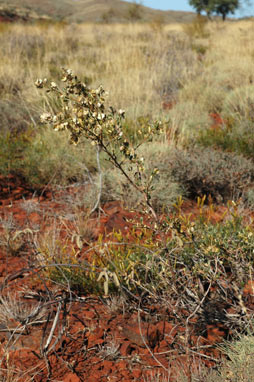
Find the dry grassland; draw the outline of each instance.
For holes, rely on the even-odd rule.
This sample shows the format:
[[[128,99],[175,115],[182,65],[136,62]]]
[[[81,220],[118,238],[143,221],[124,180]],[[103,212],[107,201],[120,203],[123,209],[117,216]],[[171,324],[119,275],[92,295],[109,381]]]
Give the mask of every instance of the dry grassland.
[[[203,26],[204,30],[195,35],[195,30],[187,29],[179,24],[165,26],[161,24],[100,25],[64,25],[58,24],[54,26],[44,25],[1,25],[0,85],[2,101],[20,99],[31,109],[37,109],[40,97],[33,85],[35,79],[40,76],[58,79],[61,74],[61,66],[72,68],[79,76],[84,77],[94,86],[101,83],[109,92],[110,102],[117,107],[125,108],[129,117],[134,119],[140,116],[150,115],[152,118],[163,117],[162,102],[177,101],[176,111],[172,112],[174,119],[189,115],[189,119],[202,124],[207,112],[220,110],[231,93],[252,83],[254,74],[254,21],[230,22],[224,23],[217,21]],[[179,126],[189,125],[188,121],[178,121]]]
[[[29,130],[33,136],[33,152],[25,155],[29,163],[24,164],[24,172],[28,178],[39,172],[43,174],[41,181],[49,181],[48,168],[52,169],[46,161],[45,156],[52,163],[63,163],[64,144],[50,131],[40,128],[39,115],[50,107],[57,108],[53,98],[50,103],[34,86],[35,79],[46,77],[56,82],[61,79],[61,67],[70,68],[82,79],[94,88],[101,84],[109,93],[108,102],[117,108],[126,110],[127,122],[127,129],[132,135],[145,121],[158,119],[164,121],[165,133],[155,147],[165,153],[169,148],[161,146],[169,139],[173,145],[183,146],[196,144],[197,140],[212,125],[211,113],[216,113],[226,120],[230,120],[231,125],[223,142],[211,142],[214,137],[203,137],[202,144],[212,146],[216,143],[224,149],[249,156],[252,149],[246,142],[252,142],[250,130],[253,122],[254,104],[254,21],[223,22],[219,21],[207,22],[200,20],[187,25],[177,24],[165,25],[158,20],[149,24],[125,24],[103,25],[99,24],[67,25],[59,23],[53,24],[41,23],[33,25],[11,25],[1,24],[0,29],[0,96],[0,115],[2,122],[1,130],[8,136],[8,132]],[[70,163],[76,163],[79,169],[82,156],[73,161],[73,157],[61,172],[69,179],[71,173],[78,174],[76,169],[66,170]],[[86,149],[87,164],[90,169],[94,164],[94,153],[88,155],[90,149]],[[244,137],[245,141],[238,147],[233,147],[239,136]],[[152,158],[156,153],[150,147],[148,156]],[[37,169],[35,163],[40,162],[42,168],[44,161],[44,169]],[[41,158],[38,153],[44,144],[45,148]],[[232,147],[224,146],[232,141]],[[72,156],[72,150],[68,149],[69,155]]]

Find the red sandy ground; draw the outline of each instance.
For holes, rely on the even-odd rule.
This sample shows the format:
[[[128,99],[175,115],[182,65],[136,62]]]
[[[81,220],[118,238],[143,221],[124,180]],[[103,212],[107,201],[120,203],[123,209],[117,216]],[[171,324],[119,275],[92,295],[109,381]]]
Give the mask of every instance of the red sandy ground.
[[[220,352],[213,346],[229,334],[222,324],[206,325],[201,335],[198,329],[197,318],[193,318],[190,323],[191,333],[189,340],[191,351],[186,353],[185,332],[184,322],[178,322],[172,310],[158,303],[152,303],[148,300],[143,302],[141,311],[137,309],[137,304],[130,302],[127,306],[118,299],[79,294],[79,301],[67,302],[67,318],[61,312],[50,347],[59,334],[59,340],[45,358],[41,353],[42,339],[48,337],[57,308],[57,303],[51,305],[51,321],[28,326],[22,335],[13,334],[16,339],[15,344],[10,340],[10,332],[3,331],[4,325],[0,326],[0,338],[1,348],[0,353],[1,367],[7,369],[13,367],[20,373],[19,381],[32,381],[39,382],[54,381],[73,382],[84,381],[89,382],[128,381],[163,381],[163,376],[169,376],[169,381],[176,381],[178,370],[185,370],[186,374],[195,372],[201,364],[207,367],[216,366],[215,360],[220,358]],[[17,230],[27,228],[41,231],[52,230],[56,226],[60,226],[63,239],[67,237],[70,230],[74,230],[72,217],[68,218],[68,212],[73,211],[68,195],[75,199],[76,194],[86,191],[72,187],[57,193],[46,190],[41,197],[33,196],[33,191],[18,178],[10,175],[9,177],[0,177],[0,214],[2,222],[11,219],[16,224]],[[24,301],[30,304],[47,295],[47,287],[51,288],[52,302],[67,293],[58,286],[43,282],[29,270],[33,261],[32,247],[24,245],[15,253],[9,253],[3,245],[0,249],[0,287],[3,294],[20,291]],[[134,215],[122,208],[120,203],[112,202],[104,206],[105,216],[103,213],[98,226],[98,219],[91,220],[90,229],[90,240],[96,240],[100,232],[109,232],[115,229],[128,230],[129,226],[125,219]],[[198,209],[191,201],[183,205],[186,213],[198,214]],[[215,222],[221,219],[226,208],[222,207],[211,214],[211,220]],[[251,281],[244,289],[244,293],[253,299],[253,285]],[[6,328],[19,328],[21,323],[10,320],[6,324]],[[59,333],[64,322],[65,326],[63,333]],[[200,349],[196,351],[196,344]],[[7,346],[9,340],[11,346]]]

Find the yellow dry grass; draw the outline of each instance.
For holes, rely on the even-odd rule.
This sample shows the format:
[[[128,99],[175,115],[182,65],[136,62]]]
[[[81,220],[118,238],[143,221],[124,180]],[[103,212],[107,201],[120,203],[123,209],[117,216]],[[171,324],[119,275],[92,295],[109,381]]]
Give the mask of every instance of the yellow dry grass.
[[[127,111],[127,117],[135,120],[139,116],[149,116],[153,118],[171,118],[176,127],[187,131],[190,127],[206,125],[209,112],[220,110],[226,96],[237,88],[251,84],[254,79],[254,21],[225,22],[215,21],[206,24],[206,37],[193,36],[186,34],[181,24],[158,25],[150,24],[124,24],[104,25],[98,24],[66,25],[62,24],[50,25],[13,25],[0,29],[0,91],[2,99],[10,99],[14,102],[20,102],[33,110],[41,112],[44,107],[40,95],[33,84],[37,77],[48,77],[56,81],[61,77],[61,67],[70,67],[80,76],[88,81],[94,86],[101,84],[108,90],[110,103]],[[177,106],[171,111],[163,111],[162,102],[176,102]]]

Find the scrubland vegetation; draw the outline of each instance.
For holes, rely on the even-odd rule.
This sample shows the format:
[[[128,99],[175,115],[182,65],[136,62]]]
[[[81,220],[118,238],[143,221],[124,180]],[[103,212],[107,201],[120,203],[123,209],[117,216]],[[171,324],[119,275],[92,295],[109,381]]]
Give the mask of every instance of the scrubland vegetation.
[[[245,186],[238,196],[239,187],[226,192],[229,198],[251,195],[253,147],[252,129],[254,108],[253,75],[254,66],[253,59],[254,50],[253,41],[254,28],[253,21],[222,23],[216,21],[209,23],[201,21],[188,25],[119,25],[46,25],[1,25],[1,56],[0,77],[2,134],[1,139],[1,172],[20,171],[31,184],[38,185],[47,183],[66,184],[74,180],[81,181],[84,175],[84,164],[91,172],[94,167],[94,152],[89,145],[76,148],[65,147],[65,137],[59,140],[55,133],[40,125],[39,116],[47,107],[47,102],[33,85],[36,78],[45,77],[56,81],[61,78],[61,67],[70,68],[87,84],[95,87],[101,84],[109,93],[108,102],[117,109],[124,109],[126,113],[125,128],[133,141],[138,139],[137,131],[150,121],[161,120],[163,125],[163,133],[155,144],[143,146],[144,154],[151,158],[154,151],[163,157],[163,170],[172,180],[172,193],[179,184],[175,197],[179,196],[180,188],[183,195],[192,194],[191,186],[181,181],[184,169],[179,161],[175,161],[176,151],[187,158],[194,174],[205,180],[208,171],[212,183],[220,182],[216,167],[229,167],[232,173],[225,176],[225,183],[233,178],[232,174],[243,174]],[[214,114],[220,114],[221,122],[212,129]],[[200,150],[205,152],[197,166]],[[49,108],[57,109],[53,99]],[[209,170],[206,164],[207,159],[212,166]],[[209,191],[200,189],[200,195]],[[206,159],[208,151],[211,158]],[[174,168],[167,165],[172,162]],[[234,183],[239,179],[235,176]]]
[[[246,309],[241,290],[253,277],[253,264],[254,232],[252,220],[247,218],[247,212],[254,207],[254,139],[253,135],[254,111],[254,20],[223,23],[219,21],[207,22],[201,18],[190,24],[165,25],[160,21],[149,24],[107,25],[73,25],[40,23],[33,25],[1,25],[0,32],[1,59],[0,64],[0,117],[1,121],[0,174],[18,173],[36,190],[42,190],[46,185],[56,189],[74,185],[89,185],[86,195],[80,200],[72,201],[73,205],[81,203],[88,215],[96,204],[99,191],[101,207],[106,201],[123,200],[126,208],[138,210],[145,218],[131,233],[131,243],[121,232],[116,232],[108,239],[101,238],[88,249],[93,255],[93,264],[80,264],[77,254],[71,256],[66,254],[67,243],[62,243],[58,231],[53,234],[16,231],[6,223],[6,240],[1,240],[0,245],[13,254],[28,234],[36,251],[44,276],[77,292],[81,291],[103,294],[123,292],[141,296],[145,293],[166,305],[169,300],[189,313],[180,317],[187,326],[191,316],[197,313],[201,323],[209,317],[211,322],[220,321],[233,330],[233,340],[240,332],[245,334],[223,350],[229,358],[221,368],[205,376],[194,376],[187,381],[249,381],[253,379],[253,359],[244,355],[253,353],[252,316]],[[121,128],[128,143],[144,164],[143,177],[147,180],[154,169],[159,170],[159,176],[154,178],[154,188],[149,189],[149,197],[132,186],[119,166],[109,161],[105,149],[100,153],[103,181],[101,186],[96,149],[101,144],[86,136],[78,146],[70,145],[68,131],[56,131],[41,123],[40,116],[44,113],[56,114],[61,107],[61,101],[52,93],[47,94],[34,86],[36,79],[46,77],[58,84],[62,76],[62,67],[69,68],[90,88],[95,89],[101,84],[108,92],[104,107],[111,105],[117,110],[125,110],[125,118],[121,122]],[[76,232],[69,235],[80,251],[89,238],[89,231],[83,218],[77,217]],[[182,205],[185,198],[197,201],[199,213],[195,221],[182,213]],[[212,300],[231,304],[235,310],[231,316],[217,309],[209,316]],[[210,218],[217,204],[226,206],[224,220],[213,224]],[[159,121],[160,133],[146,137],[144,133],[154,121]],[[7,300],[3,300],[2,316],[7,315]],[[150,216],[146,209],[152,205],[156,216]],[[121,154],[121,147],[115,145],[115,155]],[[134,162],[128,153],[127,165]],[[234,286],[232,290],[226,286],[225,281]],[[216,290],[216,297],[212,296],[212,289]],[[154,382],[165,381],[158,377]],[[141,191],[143,186],[137,182]]]

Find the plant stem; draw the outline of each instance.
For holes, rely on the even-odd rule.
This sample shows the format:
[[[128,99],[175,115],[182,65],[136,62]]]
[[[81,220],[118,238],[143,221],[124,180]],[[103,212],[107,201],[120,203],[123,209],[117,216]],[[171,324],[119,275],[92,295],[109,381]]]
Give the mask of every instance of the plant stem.
[[[157,215],[149,201],[147,193],[135,184],[135,183],[129,176],[123,168],[121,164],[117,161],[117,159],[108,149],[105,145],[101,139],[100,141],[100,146],[102,150],[106,153],[116,168],[118,168],[128,181],[136,190],[142,194],[148,207],[156,221],[158,221],[158,219]]]
[[[97,210],[99,208],[100,210],[100,203],[102,191],[102,184],[103,176],[100,163],[100,155],[101,147],[98,145],[97,144],[96,151],[96,155],[97,165],[99,177],[99,182],[98,189],[99,187],[98,193],[97,200],[92,210],[91,209],[91,214]]]

